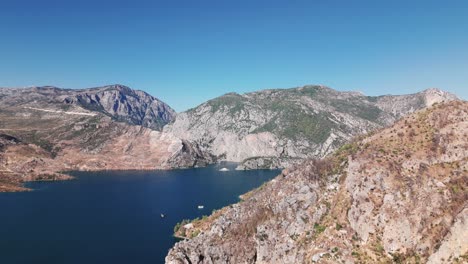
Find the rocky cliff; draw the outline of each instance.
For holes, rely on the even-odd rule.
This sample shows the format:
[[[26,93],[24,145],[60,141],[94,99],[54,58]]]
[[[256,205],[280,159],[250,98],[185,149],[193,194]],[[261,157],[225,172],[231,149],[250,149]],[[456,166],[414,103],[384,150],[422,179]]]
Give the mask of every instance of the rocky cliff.
[[[383,96],[373,97],[354,92],[339,92],[323,86],[305,86],[300,88],[267,90],[244,94],[231,93],[206,102],[195,108],[179,114],[174,122],[166,126],[163,130],[195,143],[204,151],[223,160],[243,162],[239,169],[284,167],[307,158],[321,158],[331,153],[353,137],[393,123],[401,117],[437,102],[447,101],[457,99],[454,95],[435,89],[430,89],[416,94],[396,96]]]
[[[0,88],[0,103],[4,106],[19,108],[37,108],[50,106],[52,109],[59,110],[84,109],[93,112],[101,113],[110,117],[117,121],[122,121],[132,125],[139,125],[157,130],[161,130],[163,126],[172,121],[176,115],[175,111],[166,104],[158,99],[142,91],[134,90],[122,85],[111,85],[107,86],[85,89],[63,89],[50,86],[10,89],[4,88]]]
[[[131,89],[122,85],[111,85],[102,87],[73,90],[48,86],[16,89],[0,88],[0,133],[16,138],[26,145],[39,147],[49,155],[47,162],[40,162],[16,168],[30,168],[23,171],[12,169],[13,164],[31,161],[20,158],[26,151],[14,154],[17,148],[9,147],[0,152],[0,164],[5,172],[14,172],[21,180],[41,178],[46,172],[53,176],[56,171],[77,170],[125,169],[164,169],[201,166],[220,160],[243,162],[238,169],[279,168],[294,164],[311,157],[322,157],[332,152],[356,135],[364,133],[393,122],[402,116],[433,103],[456,99],[453,95],[434,89],[411,95],[370,97],[354,92],[340,92],[321,86],[306,86],[301,88],[268,90],[241,95],[232,93],[209,101],[198,107],[177,115],[169,106],[144,92]]]
[[[416,112],[389,127],[345,145],[333,154],[322,160],[313,159],[284,170],[281,175],[259,188],[243,196],[243,201],[220,210],[204,220],[196,222],[192,228],[183,232],[192,238],[179,242],[170,250],[165,263],[393,263],[466,263],[468,259],[468,102],[454,101]]]
[[[140,91],[134,91],[124,86],[115,85],[98,88],[79,90],[69,90],[52,87],[38,87],[23,89],[0,89],[0,132],[3,142],[0,151],[0,185],[0,190],[21,190],[19,183],[30,180],[62,179],[66,177],[59,171],[79,170],[165,169],[202,166],[213,161],[210,156],[206,156],[198,147],[171,134],[159,131],[163,125],[172,120],[175,115],[174,111],[162,102]]]

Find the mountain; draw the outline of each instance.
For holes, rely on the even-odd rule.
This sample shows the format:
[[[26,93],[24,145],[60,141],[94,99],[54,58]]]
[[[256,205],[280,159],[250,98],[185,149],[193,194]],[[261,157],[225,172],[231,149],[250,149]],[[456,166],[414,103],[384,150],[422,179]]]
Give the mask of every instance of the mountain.
[[[255,190],[243,195],[241,202],[216,211],[210,216],[193,222],[193,228],[179,228],[176,232],[190,238],[175,244],[166,258],[166,263],[373,263],[466,263],[468,258],[468,103],[462,100],[445,103],[439,103],[430,108],[417,111],[398,121],[394,125],[377,131],[343,146],[333,154],[322,160],[310,159],[284,170],[279,176]]]
[[[22,89],[0,89],[0,137],[3,143],[0,149],[0,185],[0,190],[20,190],[19,183],[30,180],[50,180],[67,178],[67,176],[56,172],[72,170],[111,170],[134,169],[165,169],[202,166],[212,162],[211,157],[204,155],[196,145],[167,133],[160,131],[164,125],[174,119],[175,113],[168,105],[141,91],[135,91],[120,85],[78,90],[61,89],[54,87],[37,87]]]
[[[307,158],[326,156],[348,141],[355,135],[365,133],[393,122],[402,116],[436,102],[457,99],[453,95],[434,89],[411,95],[370,97],[354,92],[339,92],[323,86],[307,86],[299,88],[268,90],[241,95],[232,93],[209,101],[193,109],[177,115],[167,104],[148,94],[122,85],[110,85],[86,89],[65,89],[49,86],[14,89],[10,88],[0,88],[0,134],[5,138],[15,138],[20,144],[13,144],[9,140],[0,152],[0,180],[11,188],[26,180],[68,178],[60,171],[77,170],[168,169],[202,166],[221,160],[242,162],[239,169],[275,168],[297,163]]]
[[[197,107],[177,115],[176,120],[165,127],[164,131],[193,142],[200,146],[201,150],[215,156],[220,160],[243,162],[238,168],[273,168],[284,167],[307,158],[321,158],[331,153],[355,136],[391,124],[402,117],[419,109],[429,106],[434,103],[458,99],[453,95],[437,89],[431,89],[415,94],[395,96],[366,96],[357,92],[339,92],[327,87],[314,85],[297,88],[265,90],[241,95],[233,92],[208,101]]]
[[[122,121],[132,125],[139,125],[161,131],[163,126],[172,121],[176,115],[175,111],[163,102],[152,96],[142,91],[134,90],[122,85],[110,85],[108,86],[85,89],[62,89],[50,86],[25,88],[16,89],[0,88],[0,102],[3,108],[32,108],[49,107],[53,110],[58,111],[64,110],[83,109],[94,112],[98,112],[108,116],[117,121]]]

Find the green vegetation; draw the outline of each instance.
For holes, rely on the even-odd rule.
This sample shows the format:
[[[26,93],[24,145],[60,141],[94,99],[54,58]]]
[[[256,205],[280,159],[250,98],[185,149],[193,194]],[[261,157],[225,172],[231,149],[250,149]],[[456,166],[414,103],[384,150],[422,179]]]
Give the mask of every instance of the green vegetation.
[[[281,132],[282,135],[287,138],[298,139],[299,136],[302,136],[308,140],[317,143],[323,143],[329,136],[334,123],[329,120],[323,115],[318,114],[312,115],[306,113],[301,110],[296,111],[288,111],[284,113],[283,120],[286,120],[286,124],[283,128]]]
[[[303,96],[314,97],[317,93],[320,88],[320,86],[306,86],[300,89],[295,89],[295,90],[298,94]]]
[[[174,229],[174,235],[176,236],[193,238],[199,235],[201,231],[198,227],[187,230],[183,227],[186,225],[190,223],[194,224],[194,226],[197,226],[200,222],[205,221],[208,219],[208,215],[204,215],[200,218],[198,217],[192,220],[186,219],[184,219],[180,222],[175,225],[173,231]]]
[[[265,132],[272,132],[278,134],[280,137],[297,140],[302,138],[315,143],[322,143],[329,137],[331,130],[335,125],[333,122],[328,119],[326,115],[309,113],[304,110],[299,106],[289,102],[276,102],[268,105],[268,109],[277,113],[269,122],[252,132],[254,133]]]
[[[337,160],[339,164],[340,164],[347,161],[349,155],[354,155],[359,149],[359,148],[358,144],[354,141],[350,143],[348,143],[340,147],[333,155]]]
[[[67,140],[73,139],[84,135],[92,133],[97,132],[101,118],[100,116],[94,116],[92,117],[85,117],[81,118],[76,122],[63,127],[64,129],[63,128],[65,134],[64,134],[63,138]],[[83,128],[79,129],[74,128],[78,125],[81,125],[82,127]]]
[[[382,96],[366,96],[367,101],[372,102],[374,103],[378,101],[378,99]]]
[[[193,230],[195,231],[191,232],[190,237],[191,238],[197,237],[200,233],[200,230],[196,229],[198,230]]]
[[[246,164],[247,163],[250,161],[254,161],[258,159],[262,159],[263,161],[263,165],[261,168],[269,169],[272,165],[273,167],[275,157],[261,156],[253,156],[255,157],[250,157],[243,160],[242,163]],[[260,168],[259,166],[258,168]]]
[[[278,127],[277,123],[276,125],[277,118],[273,118],[268,122],[266,124],[259,128],[254,130],[253,133],[267,132],[271,132],[275,131]]]
[[[405,259],[405,256],[399,253],[390,253],[390,254],[392,257],[393,262],[396,263],[403,263]]]
[[[314,224],[314,229],[317,235],[318,234],[319,234],[325,231],[326,227],[324,226],[322,226],[317,223]]]
[[[344,113],[348,113],[373,122],[377,122],[382,112],[379,108],[369,103],[371,101],[376,101],[377,99],[373,97],[363,97],[340,99],[334,98],[325,91],[321,90],[320,86],[306,86],[298,89],[296,88],[284,90],[270,90],[268,94],[244,96],[234,93],[230,93],[207,102],[213,112],[223,110],[225,106],[231,115],[241,111],[251,104],[257,106],[261,109],[265,110],[272,114],[265,124],[251,133],[268,132],[273,133],[283,138],[295,140],[299,140],[303,139],[318,144],[323,143],[330,135],[333,128],[337,128],[338,125],[330,120],[329,113],[323,112],[312,112],[309,106],[304,105],[299,98],[304,97],[309,97],[325,104],[333,106],[337,111]],[[347,130],[346,126],[341,125],[338,129]]]
[[[380,243],[376,243],[375,246],[375,251],[380,254],[383,254],[385,252],[384,248]]]
[[[353,101],[345,100],[334,100],[329,103],[337,110],[344,113],[350,113],[357,116],[367,120],[375,122],[378,121],[378,118],[382,112],[382,110],[375,106],[365,104],[362,102],[354,100]]]
[[[187,224],[190,223],[190,220],[186,219],[181,220],[183,221],[177,223],[174,227],[174,233],[177,233],[181,228],[182,227]]]
[[[230,93],[225,95],[211,100],[206,103],[211,106],[211,110],[212,112],[216,112],[225,106],[229,107],[229,111],[232,115],[233,114],[240,111],[244,108],[244,104],[246,100],[245,98],[238,94],[234,93]]]
[[[21,139],[24,141],[38,146],[50,153],[54,158],[58,149],[54,149],[54,145],[49,141],[42,138],[38,133],[38,131],[35,130],[23,135]]]

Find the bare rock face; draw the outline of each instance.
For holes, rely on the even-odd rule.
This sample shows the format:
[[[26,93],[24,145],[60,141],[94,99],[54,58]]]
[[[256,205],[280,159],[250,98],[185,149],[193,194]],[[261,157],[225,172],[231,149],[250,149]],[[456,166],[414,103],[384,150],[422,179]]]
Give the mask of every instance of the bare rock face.
[[[275,157],[265,157],[259,156],[261,157],[253,157],[245,159],[243,162],[236,167],[236,170],[241,170],[262,169],[278,169],[286,167],[289,164],[291,164],[295,161],[288,161],[290,160],[285,161]]]
[[[3,105],[18,108],[32,108],[41,109],[41,108],[58,111],[68,112],[72,109],[81,109],[81,111],[102,113],[112,118],[117,121],[122,121],[132,125],[139,125],[157,130],[162,130],[162,127],[173,120],[176,114],[175,111],[163,102],[142,91],[134,90],[122,85],[111,85],[109,86],[85,89],[63,89],[50,86],[14,89],[0,88],[0,101]]]
[[[218,160],[242,162],[238,169],[283,168],[308,158],[326,156],[357,134],[365,133],[389,123],[406,114],[436,102],[455,99],[451,94],[432,89],[415,95],[397,96],[367,97],[355,92],[338,92],[322,86],[311,86],[282,90],[269,90],[241,95],[232,93],[209,101],[196,108],[178,115],[174,122],[175,112],[163,102],[141,91],[133,90],[121,84],[101,87],[75,90],[46,86],[17,89],[0,88],[0,132],[14,137],[27,144],[36,146],[48,153],[50,161],[38,163],[36,171],[45,170],[51,172],[71,170],[128,169],[162,169],[203,166]],[[35,177],[23,176],[22,180]],[[13,151],[13,147],[6,150]]]
[[[298,88],[266,90],[242,95],[231,93],[206,102],[195,108],[179,114],[174,122],[166,126],[164,130],[186,140],[197,143],[202,151],[209,153],[221,160],[243,162],[238,169],[249,169],[265,167],[254,162],[266,159],[275,160],[270,168],[274,168],[279,164],[283,167],[296,163],[306,158],[321,158],[331,153],[355,136],[391,124],[403,116],[438,102],[448,101],[457,99],[454,95],[435,89],[431,89],[412,95],[370,97],[354,92],[339,92],[323,86],[306,86]],[[254,159],[260,156],[264,159]]]
[[[465,263],[468,257],[468,102],[454,101],[418,111],[388,127],[344,146],[323,160],[309,160],[284,170],[281,175],[259,188],[242,196],[243,202],[224,208],[210,216],[197,232],[198,236],[176,243],[166,257],[166,263],[392,263]]]
[[[71,96],[64,99],[64,102],[68,104],[77,104],[88,110],[102,112],[114,118],[119,121],[124,121],[130,124],[139,125],[157,130],[162,130],[163,126],[172,121],[176,115],[175,111],[166,104],[159,100],[142,91],[133,90],[125,86],[119,85],[112,85],[98,88],[82,90]]]
[[[213,162],[212,157],[200,151],[197,146],[172,134],[161,132],[162,126],[171,121],[175,115],[174,111],[165,104],[141,91],[134,91],[124,86],[115,85],[105,87],[77,90],[69,90],[52,87],[38,87],[22,89],[0,89],[0,134],[4,135],[0,137],[0,184],[4,183],[0,190],[23,190],[20,184],[25,181],[64,179],[68,177],[56,172],[71,170],[167,169],[200,166]]]

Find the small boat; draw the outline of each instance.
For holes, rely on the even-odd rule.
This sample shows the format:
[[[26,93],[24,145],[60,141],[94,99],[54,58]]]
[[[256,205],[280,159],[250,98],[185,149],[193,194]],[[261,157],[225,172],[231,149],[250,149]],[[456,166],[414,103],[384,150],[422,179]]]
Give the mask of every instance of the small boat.
[[[198,205],[198,209],[204,209],[204,206],[202,205]]]
[[[161,213],[160,215],[162,219],[163,217],[164,219],[165,215]]]
[[[225,168],[223,168],[218,171],[229,171],[229,169],[224,167]]]

